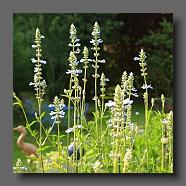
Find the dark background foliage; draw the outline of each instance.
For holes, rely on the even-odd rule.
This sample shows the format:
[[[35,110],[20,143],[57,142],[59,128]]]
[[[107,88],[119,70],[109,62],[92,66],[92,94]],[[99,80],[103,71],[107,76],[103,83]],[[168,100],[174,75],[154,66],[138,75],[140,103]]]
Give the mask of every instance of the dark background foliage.
[[[121,77],[124,70],[128,72],[133,72],[135,76],[135,85],[138,90],[143,85],[143,80],[140,75],[139,65],[132,59],[138,55],[140,48],[144,48],[147,53],[148,74],[149,72],[148,81],[154,88],[151,94],[155,97],[159,97],[163,92],[168,97],[172,97],[173,69],[173,19],[172,14],[75,14],[14,14],[13,46],[14,80],[14,90],[18,95],[24,92],[34,91],[28,85],[33,78],[33,65],[30,60],[35,54],[31,46],[34,40],[35,30],[38,26],[45,38],[42,43],[43,57],[47,62],[47,64],[44,68],[43,72],[48,85],[47,90],[47,94],[50,99],[59,94],[62,93],[64,88],[68,88],[68,77],[65,73],[69,67],[68,66],[68,58],[69,50],[68,43],[70,42],[69,35],[69,29],[72,22],[75,25],[77,30],[77,35],[80,40],[82,50],[85,45],[90,49],[91,32],[95,21],[99,22],[101,29],[101,36],[104,42],[101,48],[101,58],[106,59],[106,64],[102,65],[98,72],[103,71],[110,80],[108,93],[112,93],[113,89],[117,83],[120,83]],[[88,76],[88,81],[87,94],[90,99],[93,95],[92,88],[94,84],[94,81],[91,75],[93,69],[90,65]],[[91,49],[90,51],[90,58],[93,57]],[[79,59],[82,57],[80,54]]]

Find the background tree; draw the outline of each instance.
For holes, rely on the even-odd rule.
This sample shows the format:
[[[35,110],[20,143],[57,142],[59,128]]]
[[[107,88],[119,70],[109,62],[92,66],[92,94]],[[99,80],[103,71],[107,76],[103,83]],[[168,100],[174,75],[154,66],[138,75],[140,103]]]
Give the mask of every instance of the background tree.
[[[164,19],[163,21],[159,23],[160,27],[156,32],[151,30],[150,30],[148,35],[144,36],[138,43],[139,45],[143,45],[149,55],[148,57],[148,61],[147,61],[150,68],[149,67],[150,81],[154,86],[155,93],[156,95],[160,95],[162,93],[171,97],[173,92],[169,90],[172,90],[173,76],[173,28],[172,24]]]

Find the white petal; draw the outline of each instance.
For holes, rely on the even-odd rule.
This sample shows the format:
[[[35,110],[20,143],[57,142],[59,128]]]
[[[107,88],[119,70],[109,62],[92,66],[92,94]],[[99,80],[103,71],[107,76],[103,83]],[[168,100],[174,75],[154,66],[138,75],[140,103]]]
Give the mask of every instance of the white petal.
[[[46,61],[44,60],[40,60],[40,63],[45,64],[46,64]]]
[[[55,105],[54,104],[51,104],[47,107],[55,107]]]
[[[133,100],[131,100],[128,98],[124,100],[123,103],[125,105],[131,105],[133,102]]]
[[[138,57],[134,57],[135,62],[136,61],[140,60],[140,58]]]

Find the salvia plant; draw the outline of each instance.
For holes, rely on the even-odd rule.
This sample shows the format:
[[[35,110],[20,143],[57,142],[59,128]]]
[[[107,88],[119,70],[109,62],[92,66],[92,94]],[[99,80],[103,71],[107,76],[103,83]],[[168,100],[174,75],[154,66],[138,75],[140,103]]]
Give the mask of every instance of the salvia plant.
[[[38,173],[173,173],[173,112],[165,113],[165,95],[161,95],[162,110],[158,111],[154,111],[155,98],[149,98],[149,90],[154,88],[148,83],[147,62],[147,56],[144,49],[139,50],[139,55],[133,59],[139,64],[142,78],[144,82],[141,88],[143,90],[144,110],[144,125],[138,123],[133,121],[133,109],[134,96],[137,100],[138,94],[134,84],[135,75],[131,72],[124,71],[121,77],[121,83],[116,85],[112,100],[106,99],[107,89],[109,80],[99,68],[106,61],[100,57],[102,46],[101,31],[98,22],[95,22],[91,35],[90,45],[90,49],[86,46],[81,46],[76,27],[72,24],[69,31],[70,38],[69,47],[69,55],[68,59],[69,67],[66,73],[69,78],[69,87],[53,98],[53,102],[48,105],[50,111],[49,115],[52,122],[49,127],[44,125],[43,120],[48,113],[42,109],[42,104],[44,103],[47,84],[43,76],[43,67],[46,63],[42,55],[42,42],[44,37],[38,28],[36,30],[34,43],[32,47],[35,51],[35,56],[31,60],[34,66],[34,74],[33,81],[28,84],[33,87],[35,94],[35,98],[37,103],[37,107],[35,111],[35,118],[31,122],[28,118],[23,102],[15,93],[13,93],[14,105],[19,106],[22,110],[25,121],[24,127],[32,137],[34,142],[37,146],[37,156],[31,155],[27,156],[27,163],[23,162],[19,158],[13,168],[15,173],[23,173],[27,172]],[[87,74],[90,68],[93,68],[94,88],[94,95],[93,99],[94,103],[93,119],[88,121],[86,115],[86,89],[88,85]],[[63,123],[67,123],[67,128],[62,127]]]

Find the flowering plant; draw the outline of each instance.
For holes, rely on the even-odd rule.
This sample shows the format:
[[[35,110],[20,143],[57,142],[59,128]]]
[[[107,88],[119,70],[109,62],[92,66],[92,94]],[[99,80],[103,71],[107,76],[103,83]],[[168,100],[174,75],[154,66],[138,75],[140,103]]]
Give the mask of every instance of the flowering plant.
[[[69,61],[69,69],[65,72],[69,77],[69,87],[63,91],[60,96],[55,96],[52,103],[49,104],[50,111],[49,115],[53,124],[49,127],[44,126],[42,119],[46,117],[46,112],[41,109],[45,98],[47,84],[42,75],[42,65],[47,64],[42,58],[41,42],[44,37],[37,27],[35,35],[35,44],[31,46],[36,50],[36,57],[31,59],[34,66],[34,76],[33,81],[28,84],[34,87],[38,107],[33,121],[29,121],[22,102],[15,93],[13,94],[14,100],[14,105],[18,105],[22,109],[25,120],[25,127],[29,133],[34,138],[38,148],[36,152],[37,157],[28,156],[28,165],[23,165],[23,163],[19,158],[14,168],[14,172],[27,172],[46,173],[50,172],[61,173],[158,173],[173,172],[173,112],[166,113],[164,109],[165,99],[164,95],[161,94],[162,110],[157,112],[153,110],[155,102],[153,98],[151,100],[151,108],[149,105],[149,89],[154,88],[147,82],[148,78],[146,56],[145,50],[141,49],[138,56],[134,58],[134,61],[139,61],[140,70],[144,83],[141,87],[144,92],[143,96],[144,102],[144,125],[133,121],[133,105],[138,96],[138,92],[135,88],[134,83],[135,76],[132,72],[128,73],[124,71],[121,78],[121,83],[116,85],[112,100],[106,100],[107,88],[109,80],[104,73],[99,73],[99,66],[107,62],[100,57],[103,40],[101,38],[100,26],[96,21],[91,34],[93,36],[90,42],[93,55],[91,59],[88,47],[84,46],[82,50],[82,58],[80,58],[81,48],[80,40],[77,36],[77,30],[73,23],[69,29],[70,41],[69,45],[70,49],[68,61]],[[93,96],[94,105],[93,118],[88,120],[86,114],[86,87],[88,86],[87,73],[90,67],[90,63],[94,69],[94,74],[92,74],[94,81],[94,98]],[[25,135],[20,131],[21,134],[17,142],[23,144],[19,146],[27,152],[31,146],[24,142]],[[67,128],[63,129],[62,124],[67,119]],[[80,69],[79,63],[83,63],[83,69]],[[32,126],[39,126],[36,131]],[[84,74],[81,80],[79,74]],[[52,129],[57,128],[57,132]],[[67,106],[67,112],[64,110]],[[135,115],[139,115],[138,111]]]

